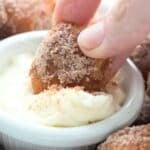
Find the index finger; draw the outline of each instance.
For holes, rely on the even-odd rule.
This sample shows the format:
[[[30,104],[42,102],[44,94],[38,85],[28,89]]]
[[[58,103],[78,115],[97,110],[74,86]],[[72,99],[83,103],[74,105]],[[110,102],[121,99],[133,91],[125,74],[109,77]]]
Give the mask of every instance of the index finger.
[[[101,0],[57,0],[56,5],[54,12],[54,20],[56,23],[63,22],[67,22],[79,25],[82,25],[87,24],[94,15],[98,7]]]

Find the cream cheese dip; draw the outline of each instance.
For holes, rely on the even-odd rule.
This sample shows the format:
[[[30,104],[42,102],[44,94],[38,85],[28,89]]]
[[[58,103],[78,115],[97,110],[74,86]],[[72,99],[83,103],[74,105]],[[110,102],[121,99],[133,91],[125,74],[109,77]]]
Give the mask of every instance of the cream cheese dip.
[[[110,86],[107,93],[102,92],[98,92],[93,94],[82,90],[83,89],[78,87],[72,88],[62,88],[58,90],[53,90],[53,88],[42,92],[38,94],[34,95],[31,88],[29,75],[29,71],[33,56],[27,53],[23,53],[13,57],[9,65],[1,72],[0,77],[0,110],[4,111],[13,117],[17,117],[20,119],[48,126],[67,127],[84,125],[98,121],[102,120],[110,116],[119,110],[125,99],[125,94],[123,90],[120,85]]]

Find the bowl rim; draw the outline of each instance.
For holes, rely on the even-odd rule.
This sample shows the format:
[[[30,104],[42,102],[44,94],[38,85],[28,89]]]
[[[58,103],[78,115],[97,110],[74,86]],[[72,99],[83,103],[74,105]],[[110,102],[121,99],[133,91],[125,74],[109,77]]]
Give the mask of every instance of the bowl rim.
[[[87,125],[77,127],[61,128],[51,127],[47,127],[42,125],[25,122],[11,117],[4,112],[0,112],[0,125],[1,123],[0,132],[10,136],[16,139],[26,142],[38,145],[56,147],[76,147],[94,144],[103,139],[109,134],[117,129],[131,124],[136,118],[142,106],[144,94],[144,82],[141,73],[131,60],[128,58],[125,64],[134,73],[135,77],[132,82],[135,84],[133,88],[132,98],[117,112],[110,117],[102,121],[101,121]],[[27,40],[40,39],[46,35],[47,31],[35,31],[24,33],[18,34],[0,41],[0,52],[3,52],[7,46]]]

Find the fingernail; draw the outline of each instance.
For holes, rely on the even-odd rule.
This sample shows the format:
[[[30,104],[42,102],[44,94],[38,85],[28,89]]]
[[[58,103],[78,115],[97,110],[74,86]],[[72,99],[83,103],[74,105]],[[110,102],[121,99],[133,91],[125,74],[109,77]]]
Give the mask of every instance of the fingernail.
[[[103,22],[101,22],[96,24],[95,24],[82,31],[79,36],[78,39],[79,47],[80,45],[81,49],[87,50],[91,50],[96,48],[99,47],[104,39],[104,29]]]

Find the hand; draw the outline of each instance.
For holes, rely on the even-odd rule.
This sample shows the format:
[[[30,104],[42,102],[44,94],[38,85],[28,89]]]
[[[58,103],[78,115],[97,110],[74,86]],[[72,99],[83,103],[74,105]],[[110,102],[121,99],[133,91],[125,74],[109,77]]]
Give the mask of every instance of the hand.
[[[93,17],[98,6],[99,6],[100,0],[57,0],[54,13],[54,22],[58,23],[61,22],[67,22],[79,25],[83,25],[87,24],[92,17]]]
[[[144,40],[150,31],[150,0],[117,0],[115,5],[106,16],[105,18],[98,23],[93,25],[82,31],[78,38],[78,42],[82,50],[87,56],[95,58],[103,58],[112,57],[113,61],[112,65],[110,69],[112,74],[116,72],[120,67],[133,50],[136,45],[140,44],[142,40]],[[55,11],[55,19],[57,23],[62,21],[74,23],[79,25],[83,25],[88,23],[88,22],[93,16],[101,0],[58,0]]]

